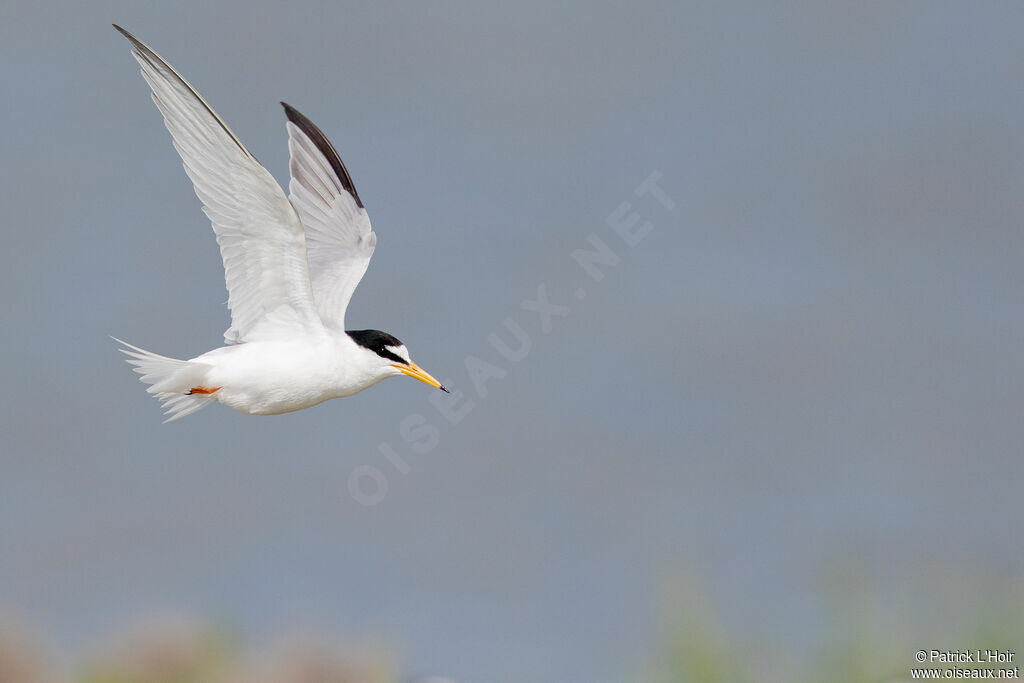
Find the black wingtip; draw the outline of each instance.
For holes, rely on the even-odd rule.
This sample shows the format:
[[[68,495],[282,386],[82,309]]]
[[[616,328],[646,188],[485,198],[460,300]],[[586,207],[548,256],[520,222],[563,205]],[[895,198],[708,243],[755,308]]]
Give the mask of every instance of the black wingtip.
[[[111,23],[112,27],[130,41],[134,44],[142,42],[137,39],[130,31],[115,23]]]
[[[309,138],[328,161],[343,187],[353,198],[360,208],[365,208],[356,190],[350,175],[336,150],[319,128],[300,112],[290,105],[282,101],[280,103],[284,109],[288,120],[297,127]]]

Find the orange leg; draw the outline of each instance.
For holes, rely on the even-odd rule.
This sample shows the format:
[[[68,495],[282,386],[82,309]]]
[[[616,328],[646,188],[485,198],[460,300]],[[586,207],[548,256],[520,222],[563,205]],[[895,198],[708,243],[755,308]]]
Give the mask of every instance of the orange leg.
[[[222,387],[209,388],[200,386],[198,387],[193,387],[186,395],[200,394],[204,394],[208,395],[217,392]]]

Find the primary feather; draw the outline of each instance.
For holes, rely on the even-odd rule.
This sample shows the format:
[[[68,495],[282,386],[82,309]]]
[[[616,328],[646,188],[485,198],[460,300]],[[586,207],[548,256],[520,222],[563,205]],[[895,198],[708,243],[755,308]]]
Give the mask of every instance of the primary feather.
[[[345,311],[355,289],[367,269],[376,244],[376,235],[372,232],[369,219],[346,168],[334,149],[316,126],[291,106],[282,102],[289,120],[286,125],[289,134],[290,170],[289,198],[300,218],[305,231],[307,259],[316,307],[321,320],[328,328],[343,331]]]
[[[263,168],[195,90],[163,58],[123,29],[118,29],[133,43],[133,53],[148,84],[186,170],[214,230],[223,260],[232,321],[224,339],[229,343],[274,338],[299,328],[313,331],[321,326],[313,301],[306,256],[305,234],[298,216],[274,178]]]

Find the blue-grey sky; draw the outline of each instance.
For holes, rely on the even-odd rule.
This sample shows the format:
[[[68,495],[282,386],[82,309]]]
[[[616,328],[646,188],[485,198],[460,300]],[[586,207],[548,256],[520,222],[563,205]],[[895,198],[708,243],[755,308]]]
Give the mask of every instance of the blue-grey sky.
[[[76,653],[146,614],[184,611],[233,625],[254,646],[292,628],[387,642],[405,670],[440,673],[459,681],[620,681],[641,671],[658,637],[664,595],[680,577],[696,578],[730,629],[809,643],[828,618],[821,591],[838,564],[866,576],[868,602],[904,601],[921,615],[947,617],[926,585],[974,604],[1021,585],[1024,559],[1020,538],[1024,385],[1024,138],[1020,126],[1024,102],[1024,9],[1012,3],[461,3],[296,2],[9,2],[0,7],[0,208],[3,335],[0,339],[0,614],[44,635],[56,653]],[[283,99],[315,120],[343,155],[373,221],[379,247],[348,312],[351,327],[385,329],[402,339],[420,364],[463,394],[464,417],[455,425],[433,405],[426,386],[403,379],[293,415],[256,419],[216,406],[169,426],[116,352],[110,334],[163,354],[189,358],[219,344],[228,323],[222,270],[213,237],[125,43],[108,24],[119,23],[153,46],[196,86],[275,177],[287,179]],[[619,261],[595,282],[573,257],[595,234]],[[508,317],[531,339],[525,359],[505,360],[487,340],[494,333],[511,344]],[[631,248],[608,224],[635,214],[644,238]],[[545,319],[529,308],[540,286],[562,314]],[[432,438],[409,444],[403,433],[417,414]],[[654,173],[668,200],[634,190]],[[481,397],[466,363],[491,377]],[[352,481],[374,495],[373,506],[353,498]]]

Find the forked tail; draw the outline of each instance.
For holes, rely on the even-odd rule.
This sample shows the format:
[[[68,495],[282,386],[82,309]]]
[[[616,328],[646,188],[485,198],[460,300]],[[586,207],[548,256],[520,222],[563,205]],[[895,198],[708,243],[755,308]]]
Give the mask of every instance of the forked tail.
[[[141,382],[149,385],[147,392],[156,396],[160,401],[168,417],[164,422],[169,422],[196,412],[212,402],[210,395],[213,391],[192,391],[192,387],[200,387],[207,368],[200,364],[169,358],[141,349],[116,338],[112,338],[124,347],[118,350],[128,356],[127,362],[134,366],[134,372],[139,373]]]

